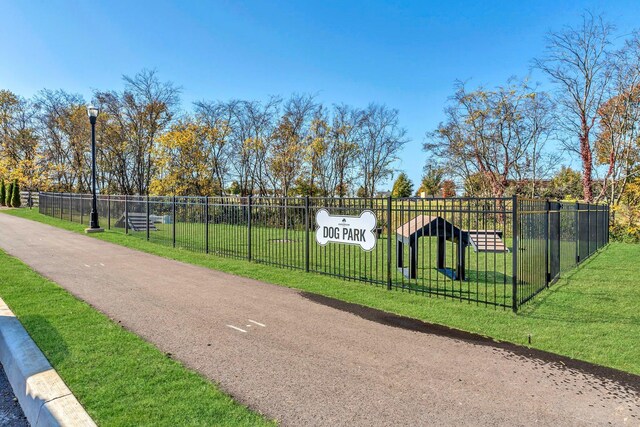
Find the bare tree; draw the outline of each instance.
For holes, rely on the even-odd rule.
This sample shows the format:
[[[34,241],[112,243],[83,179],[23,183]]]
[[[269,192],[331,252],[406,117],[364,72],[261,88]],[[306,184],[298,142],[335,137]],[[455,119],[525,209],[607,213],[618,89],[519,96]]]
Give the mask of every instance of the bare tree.
[[[45,147],[44,153],[49,164],[49,169],[53,180],[59,189],[65,191],[88,191],[90,174],[89,161],[89,151],[90,129],[86,115],[86,108],[84,100],[80,95],[72,94],[62,91],[43,90],[34,99],[39,112],[37,117],[40,137]]]
[[[209,102],[203,101],[195,103],[195,109],[196,121],[200,130],[202,137],[209,152],[208,158],[209,168],[212,180],[217,184],[218,194],[222,195],[225,187],[225,183],[229,174],[230,164],[232,160],[232,149],[233,123],[234,113],[233,108],[229,108],[228,104],[220,102]]]
[[[224,103],[224,108],[228,111],[230,119],[229,125],[231,132],[231,174],[238,184],[240,195],[246,196],[257,192],[262,195],[268,194],[269,181],[268,177],[269,173],[267,157],[270,147],[275,118],[281,101],[276,97],[270,97],[266,102],[234,100]]]
[[[112,147],[116,150],[114,154],[118,161],[117,166],[126,177],[120,177],[122,189],[128,193],[147,194],[150,182],[155,173],[154,150],[157,138],[167,130],[177,112],[180,90],[170,82],[161,82],[154,70],[143,70],[132,77],[124,76],[125,90],[120,93],[114,91],[106,92],[96,92],[94,96],[109,118],[104,124],[113,128],[103,135],[114,139],[106,142],[107,146]]]
[[[603,101],[611,77],[609,58],[610,38],[614,28],[601,17],[588,13],[582,16],[582,23],[575,27],[567,27],[560,31],[550,33],[547,37],[546,55],[534,61],[534,65],[548,75],[553,83],[557,85],[556,100],[563,110],[562,123],[566,131],[578,140],[578,145],[567,143],[567,148],[579,154],[582,162],[583,184],[583,196],[585,200],[592,201],[593,197],[592,181],[593,169],[593,143],[592,132],[597,123],[597,112]]]
[[[274,190],[285,196],[289,195],[292,185],[299,173],[304,155],[304,145],[311,120],[318,108],[311,95],[293,95],[284,106],[283,114],[274,130],[269,162],[274,181]]]
[[[333,118],[330,133],[330,153],[332,168],[335,172],[333,177],[332,188],[332,193],[340,197],[345,197],[355,178],[354,174],[356,169],[359,151],[362,144],[361,139],[363,135],[362,128],[365,116],[363,111],[344,105],[335,105],[333,111]]]
[[[245,116],[247,120],[247,124],[251,142],[250,144],[254,154],[253,166],[251,170],[251,193],[256,187],[262,195],[268,194],[269,182],[273,183],[273,179],[269,167],[269,153],[271,149],[276,118],[282,101],[279,97],[272,96],[266,102],[262,103],[253,102],[246,104]]]
[[[509,85],[490,91],[480,88],[472,92],[467,91],[463,83],[459,82],[451,105],[445,110],[446,121],[439,126],[437,130],[429,134],[424,148],[429,154],[447,160],[449,175],[456,175],[456,170],[465,172],[461,177],[466,182],[478,173],[488,182],[495,197],[503,197],[511,179],[519,179],[526,170],[532,175],[537,168],[531,166],[532,159],[539,158],[545,140],[551,130],[548,117],[549,112],[548,99],[544,94],[535,92],[525,82],[517,82],[512,80]]]
[[[379,183],[393,176],[393,165],[397,160],[401,149],[409,141],[406,137],[406,130],[399,125],[399,112],[395,109],[390,109],[384,105],[380,105],[371,103],[364,112],[361,129],[362,135],[358,140],[360,144],[359,156],[359,162],[363,178],[363,186],[366,196],[370,197],[374,196]]]

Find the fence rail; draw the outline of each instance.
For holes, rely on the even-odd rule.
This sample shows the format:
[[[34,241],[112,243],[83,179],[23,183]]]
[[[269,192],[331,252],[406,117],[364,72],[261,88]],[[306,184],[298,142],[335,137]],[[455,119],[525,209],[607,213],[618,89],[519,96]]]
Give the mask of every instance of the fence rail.
[[[98,195],[98,212],[102,226],[157,243],[190,250],[338,277],[346,280],[359,281],[394,289],[489,306],[517,309],[558,279],[561,274],[573,268],[608,243],[609,209],[606,205],[514,198],[438,198],[432,199],[281,197],[210,197]],[[319,245],[315,238],[315,217],[321,208],[336,216],[357,216],[365,210],[375,213],[377,243],[372,251],[364,251],[359,246],[333,243]],[[43,214],[85,224],[89,222],[91,194],[39,193],[39,210]]]

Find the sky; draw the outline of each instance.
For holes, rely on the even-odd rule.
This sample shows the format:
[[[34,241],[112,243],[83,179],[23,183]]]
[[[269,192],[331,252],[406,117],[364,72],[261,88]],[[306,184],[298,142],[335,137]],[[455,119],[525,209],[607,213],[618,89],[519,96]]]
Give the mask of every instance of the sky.
[[[542,75],[531,68],[531,59],[543,55],[546,32],[578,23],[584,10],[601,13],[618,27],[618,34],[627,34],[640,26],[640,0],[580,1],[550,0],[520,1],[385,1],[375,0],[273,1],[114,1],[0,0],[0,87],[29,98],[45,87],[82,94],[89,101],[93,90],[123,89],[122,75],[133,75],[143,69],[156,69],[160,78],[182,87],[182,107],[187,112],[197,100],[265,99],[270,95],[288,96],[293,93],[310,93],[327,105],[343,103],[362,108],[374,101],[399,110],[400,121],[410,139],[403,150],[396,168],[407,173],[417,187],[427,158],[422,149],[426,131],[434,130],[444,118],[443,112],[456,80],[466,80],[470,86],[483,85],[489,87],[504,84],[510,76],[529,76],[544,89],[553,89]]]

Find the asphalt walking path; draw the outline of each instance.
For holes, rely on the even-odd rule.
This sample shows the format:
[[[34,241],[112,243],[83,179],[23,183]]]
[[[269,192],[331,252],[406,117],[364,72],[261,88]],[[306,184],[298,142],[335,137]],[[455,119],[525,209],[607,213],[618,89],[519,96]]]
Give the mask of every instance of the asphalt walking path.
[[[0,214],[0,247],[148,341],[214,381],[237,400],[286,425],[557,425],[640,424],[639,378],[583,364],[546,356],[540,352],[497,344],[462,334],[450,336],[430,332],[428,325],[320,297],[311,297],[301,292],[166,259],[24,219]]]

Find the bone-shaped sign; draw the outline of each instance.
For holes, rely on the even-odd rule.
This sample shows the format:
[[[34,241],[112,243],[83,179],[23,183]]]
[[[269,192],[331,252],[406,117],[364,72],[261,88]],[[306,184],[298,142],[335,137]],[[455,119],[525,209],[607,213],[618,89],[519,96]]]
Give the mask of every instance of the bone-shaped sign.
[[[376,236],[374,232],[377,224],[376,218],[373,212],[368,210],[362,211],[359,216],[332,215],[325,209],[319,209],[316,214],[316,223],[318,227],[316,231],[316,241],[323,246],[330,242],[358,245],[365,251],[372,251],[376,244]]]

